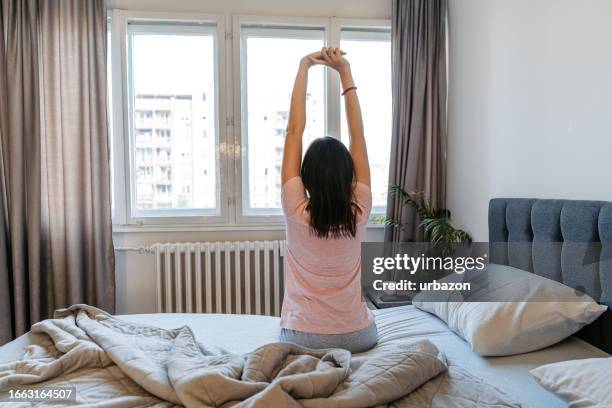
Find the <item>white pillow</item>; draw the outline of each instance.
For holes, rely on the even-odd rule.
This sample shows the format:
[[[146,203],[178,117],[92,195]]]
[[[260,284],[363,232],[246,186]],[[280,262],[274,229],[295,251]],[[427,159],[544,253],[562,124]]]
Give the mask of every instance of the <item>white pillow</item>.
[[[482,276],[472,281],[481,283],[483,288],[474,294],[474,289],[465,300],[465,293],[456,293],[424,291],[415,296],[412,304],[420,309],[434,314],[447,323],[448,327],[470,343],[472,351],[485,356],[503,356],[524,353],[547,347],[564,339],[596,319],[606,310],[606,306],[599,305],[590,297],[560,283],[522,270],[502,265],[490,264],[486,273],[480,272]],[[467,279],[463,275],[453,274],[440,281],[459,281]],[[465,301],[471,298],[480,301]]]
[[[607,358],[596,358],[568,361],[541,366],[530,371],[535,380],[542,386],[562,399],[572,408],[587,407],[612,407],[612,357]]]

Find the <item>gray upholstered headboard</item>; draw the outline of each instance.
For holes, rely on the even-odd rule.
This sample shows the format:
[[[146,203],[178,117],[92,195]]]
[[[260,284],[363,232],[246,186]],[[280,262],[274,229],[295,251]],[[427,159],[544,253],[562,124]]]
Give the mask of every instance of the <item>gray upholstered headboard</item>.
[[[592,201],[526,199],[516,198],[497,198],[490,201],[488,218],[491,247],[490,260],[494,263],[509,265],[553,279],[586,293],[595,299],[611,307],[612,291],[612,202]],[[607,310],[599,319],[583,329],[578,336],[608,353],[612,353],[612,311]]]

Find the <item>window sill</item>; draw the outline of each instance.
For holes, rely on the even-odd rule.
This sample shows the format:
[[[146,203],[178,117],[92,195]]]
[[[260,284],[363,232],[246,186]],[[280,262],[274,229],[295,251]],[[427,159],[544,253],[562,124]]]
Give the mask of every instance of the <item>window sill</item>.
[[[117,224],[113,224],[113,233],[147,233],[180,232],[211,232],[234,231],[285,231],[285,223],[270,223],[268,224],[223,224],[215,225],[211,224],[203,225],[182,225],[178,224],[160,225],[155,225],[151,224],[147,225]],[[367,225],[367,229],[383,229],[385,225],[371,222]]]
[[[285,229],[284,223],[275,223],[273,224],[225,224],[215,225],[211,224],[203,225],[181,225],[177,224],[159,225],[130,225],[123,225],[113,224],[113,233],[141,233],[164,232],[210,232],[233,231],[280,231]]]

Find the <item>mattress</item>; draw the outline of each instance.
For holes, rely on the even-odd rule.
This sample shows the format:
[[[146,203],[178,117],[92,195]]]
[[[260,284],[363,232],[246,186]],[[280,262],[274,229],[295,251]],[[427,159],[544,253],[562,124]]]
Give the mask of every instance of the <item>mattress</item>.
[[[473,374],[511,395],[526,407],[566,407],[562,401],[536,384],[529,374],[529,370],[544,364],[566,360],[609,356],[602,351],[577,338],[572,337],[552,347],[539,351],[516,356],[483,358],[471,352],[467,343],[447,328],[443,322],[434,316],[410,306],[375,311],[380,343],[394,342],[408,338],[416,340],[428,339],[445,352],[450,363],[466,368]],[[234,353],[245,353],[267,343],[278,341],[279,327],[279,318],[264,316],[205,314],[142,314],[118,316],[125,320],[169,329],[187,325],[192,329],[197,339],[204,344],[213,345]],[[27,334],[0,348],[0,363],[14,360],[32,340],[33,334]]]

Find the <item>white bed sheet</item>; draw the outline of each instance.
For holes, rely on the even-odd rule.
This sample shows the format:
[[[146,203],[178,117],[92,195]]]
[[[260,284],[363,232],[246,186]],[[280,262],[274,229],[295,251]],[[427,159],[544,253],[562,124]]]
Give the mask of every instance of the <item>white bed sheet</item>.
[[[472,373],[484,379],[512,396],[526,407],[535,408],[545,408],[567,407],[562,401],[536,384],[529,374],[529,370],[541,365],[566,360],[609,356],[608,354],[579,339],[573,337],[547,349],[516,356],[483,358],[472,352],[466,342],[448,329],[446,325],[436,317],[410,306],[374,311],[379,333],[379,343],[392,342],[409,338],[415,340],[428,339],[445,352],[450,362],[468,369]],[[278,341],[279,327],[279,318],[260,316],[205,314],[138,314],[117,316],[129,321],[170,329],[185,325],[191,327],[197,339],[203,343],[217,346],[234,353],[245,353],[267,343]],[[23,354],[23,350],[32,340],[32,334],[27,334],[0,348],[0,363],[14,360]]]
[[[444,352],[451,363],[466,368],[472,373],[511,395],[526,407],[535,408],[547,408],[568,407],[564,402],[538,385],[529,374],[530,370],[541,365],[561,361],[597,357],[608,357],[608,354],[578,338],[571,337],[556,345],[539,351],[506,357],[482,357],[471,351],[468,343],[450,330],[442,320],[413,306],[403,307],[376,311],[376,319],[381,342],[395,341],[401,338],[428,339],[438,346]]]

